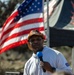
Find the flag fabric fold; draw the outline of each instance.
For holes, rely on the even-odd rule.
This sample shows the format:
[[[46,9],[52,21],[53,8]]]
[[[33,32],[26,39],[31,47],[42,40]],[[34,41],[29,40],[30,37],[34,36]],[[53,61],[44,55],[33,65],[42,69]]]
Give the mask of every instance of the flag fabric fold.
[[[57,1],[55,5],[56,5],[54,11],[49,19],[49,23],[50,25],[48,26],[60,29],[73,30],[74,30],[74,0],[56,0]],[[55,0],[50,0],[53,2]],[[49,9],[49,11],[50,11],[50,10]]]
[[[50,45],[51,47],[64,46],[74,46],[74,0],[50,0],[49,4],[50,6],[51,4],[51,7],[49,6],[49,11],[52,12],[50,16],[49,14],[49,21],[50,35]],[[50,8],[52,9],[53,7],[53,11],[50,10]],[[52,1],[57,1],[55,2],[53,3],[54,2]],[[54,4],[52,6],[52,3]]]
[[[2,28],[1,34],[0,37],[0,54],[8,50],[17,46],[19,46],[23,44],[26,44],[27,42],[27,36],[30,31],[30,30],[35,29],[39,30],[40,32],[44,33],[44,27],[43,12],[43,1],[41,0],[24,0],[20,6],[16,9],[15,10],[8,18],[4,24]]]

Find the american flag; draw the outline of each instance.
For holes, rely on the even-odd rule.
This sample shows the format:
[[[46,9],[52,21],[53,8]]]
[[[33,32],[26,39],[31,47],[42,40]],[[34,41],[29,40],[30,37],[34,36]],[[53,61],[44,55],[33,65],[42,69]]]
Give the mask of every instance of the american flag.
[[[42,32],[43,33],[44,33],[44,29],[43,16],[43,0],[24,0],[20,6],[10,15],[4,24],[2,28],[1,36],[0,41],[0,54],[10,49],[23,44],[26,44],[27,40],[27,36],[30,31],[31,30],[36,29]]]

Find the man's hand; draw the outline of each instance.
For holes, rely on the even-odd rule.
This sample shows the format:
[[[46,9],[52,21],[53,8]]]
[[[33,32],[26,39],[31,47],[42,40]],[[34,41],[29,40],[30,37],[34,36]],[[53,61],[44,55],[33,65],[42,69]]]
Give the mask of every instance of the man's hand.
[[[50,71],[52,74],[54,71],[51,65],[49,64],[51,63],[45,62],[40,61],[40,63],[41,67],[45,69],[46,71]]]

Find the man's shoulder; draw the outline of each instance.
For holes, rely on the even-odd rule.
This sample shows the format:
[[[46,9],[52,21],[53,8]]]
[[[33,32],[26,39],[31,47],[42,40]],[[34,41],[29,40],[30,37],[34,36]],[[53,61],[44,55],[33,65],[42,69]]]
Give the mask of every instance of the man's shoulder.
[[[51,48],[47,46],[46,45],[44,49],[48,51],[49,52],[55,53],[56,54],[60,54],[61,52],[55,49]]]

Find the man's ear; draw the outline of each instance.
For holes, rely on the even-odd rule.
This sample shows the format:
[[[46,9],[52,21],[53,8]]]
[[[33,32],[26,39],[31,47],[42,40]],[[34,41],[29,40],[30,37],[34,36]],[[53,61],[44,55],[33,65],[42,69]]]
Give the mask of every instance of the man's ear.
[[[27,42],[28,47],[31,51],[32,49],[31,45],[29,41],[27,41]]]

